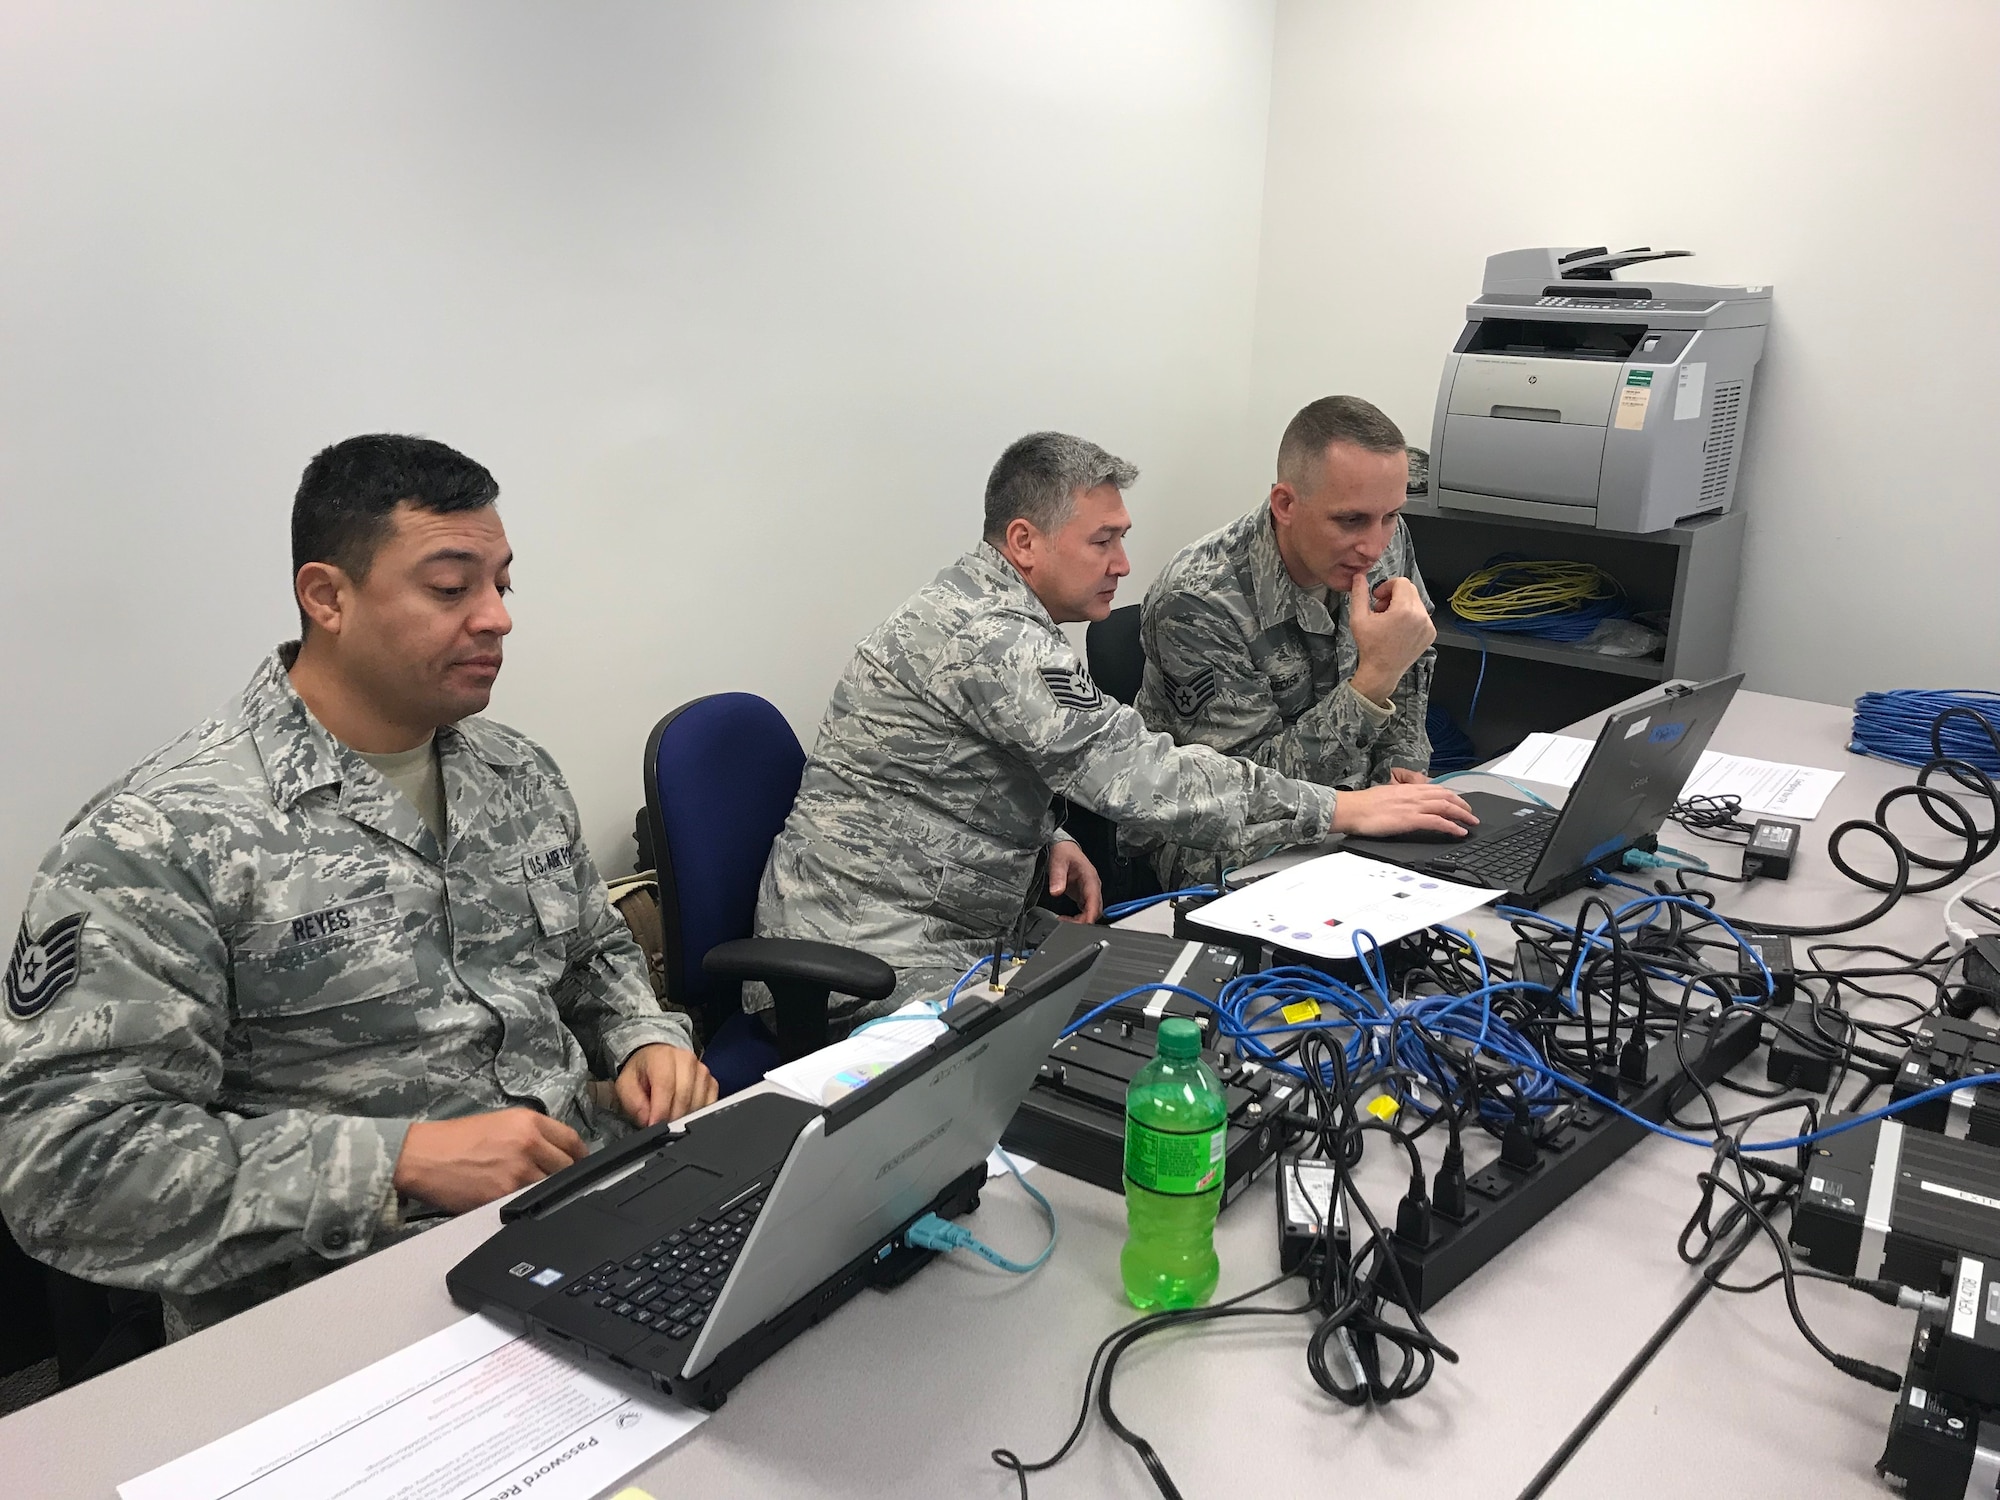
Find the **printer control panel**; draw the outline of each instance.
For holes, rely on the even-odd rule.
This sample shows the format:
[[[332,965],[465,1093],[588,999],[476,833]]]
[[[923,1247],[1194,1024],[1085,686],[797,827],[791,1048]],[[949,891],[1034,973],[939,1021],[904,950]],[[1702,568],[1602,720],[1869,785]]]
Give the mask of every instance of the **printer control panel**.
[[[1707,304],[1678,302],[1656,299],[1635,299],[1601,300],[1564,296],[1545,296],[1536,299],[1534,305],[1539,307],[1560,308],[1587,311],[1601,311],[1618,312],[1633,310],[1699,310]]]

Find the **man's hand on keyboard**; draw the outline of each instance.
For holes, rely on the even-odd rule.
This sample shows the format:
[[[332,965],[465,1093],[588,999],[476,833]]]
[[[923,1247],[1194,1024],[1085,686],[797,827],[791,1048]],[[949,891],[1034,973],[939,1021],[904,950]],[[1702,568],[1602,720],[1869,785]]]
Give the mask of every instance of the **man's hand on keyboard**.
[[[1479,821],[1463,798],[1446,787],[1431,783],[1412,784],[1392,783],[1379,786],[1338,792],[1332,830],[1342,834],[1389,837],[1421,831],[1463,834]]]

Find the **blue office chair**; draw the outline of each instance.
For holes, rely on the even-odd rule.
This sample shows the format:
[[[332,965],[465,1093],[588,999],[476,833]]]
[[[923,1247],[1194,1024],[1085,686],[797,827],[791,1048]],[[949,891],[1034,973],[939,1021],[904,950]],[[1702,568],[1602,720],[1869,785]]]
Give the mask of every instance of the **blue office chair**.
[[[724,693],[692,700],[662,718],[648,737],[644,763],[646,806],[660,887],[667,997],[701,1017],[707,1044],[702,1057],[725,1095],[759,1080],[772,1067],[827,1044],[829,991],[873,1002],[887,997],[896,985],[895,971],[879,958],[831,943],[753,937],[757,893],[770,848],[797,797],[805,756],[788,723],[772,704],[750,693]],[[766,983],[775,1000],[776,1040],[740,1007],[741,982],[750,978]]]

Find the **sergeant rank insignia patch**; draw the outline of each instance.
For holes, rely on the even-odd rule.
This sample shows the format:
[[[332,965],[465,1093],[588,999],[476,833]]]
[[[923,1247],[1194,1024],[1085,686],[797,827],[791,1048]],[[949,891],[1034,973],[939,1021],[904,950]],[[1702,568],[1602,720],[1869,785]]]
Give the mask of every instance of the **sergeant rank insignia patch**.
[[[1205,667],[1183,679],[1163,674],[1170,706],[1180,717],[1190,719],[1197,715],[1216,694],[1216,676],[1213,667]]]
[[[6,1010],[15,1020],[28,1021],[41,1013],[67,988],[77,980],[80,967],[80,938],[87,915],[79,913],[57,920],[38,937],[31,937],[24,919],[4,980]]]
[[[1104,701],[1101,691],[1082,668],[1065,668],[1045,666],[1038,669],[1052,695],[1059,704],[1080,711],[1090,711],[1101,707]]]

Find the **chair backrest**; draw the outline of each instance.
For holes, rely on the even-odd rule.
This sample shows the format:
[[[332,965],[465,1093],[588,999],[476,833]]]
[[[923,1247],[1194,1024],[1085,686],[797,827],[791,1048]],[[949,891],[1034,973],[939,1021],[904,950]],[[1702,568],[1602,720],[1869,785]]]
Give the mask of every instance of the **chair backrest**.
[[[645,791],[660,884],[667,997],[706,1017],[710,1033],[736,1004],[740,984],[703,973],[702,958],[716,944],[753,935],[758,889],[771,845],[795,801],[806,757],[796,736],[778,708],[755,694],[724,693],[693,700],[665,716],[649,735],[644,762]]]
[[[1122,703],[1129,705],[1134,703],[1142,681],[1144,661],[1140,630],[1142,609],[1136,604],[1113,609],[1105,620],[1090,623],[1086,630],[1086,657],[1090,674],[1100,688]]]
[[[1129,605],[1113,609],[1105,620],[1093,622],[1086,629],[1086,660],[1092,677],[1102,690],[1126,705],[1134,703],[1142,681],[1144,661],[1141,637],[1141,606]],[[1115,826],[1084,807],[1071,807],[1064,823],[1100,874],[1106,905],[1160,892],[1158,882],[1147,859],[1127,859],[1117,852]]]

